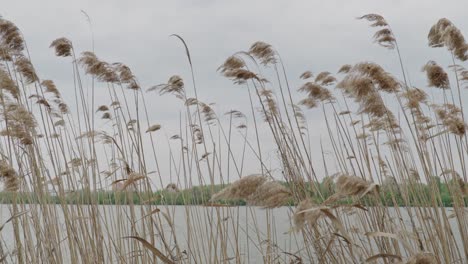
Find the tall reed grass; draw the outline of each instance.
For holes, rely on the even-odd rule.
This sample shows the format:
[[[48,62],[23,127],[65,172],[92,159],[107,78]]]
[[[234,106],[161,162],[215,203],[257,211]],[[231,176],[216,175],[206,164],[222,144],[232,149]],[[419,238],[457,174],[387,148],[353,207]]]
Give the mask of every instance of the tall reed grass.
[[[218,69],[218,73],[231,80],[247,95],[251,108],[219,114],[197,94],[197,84],[189,46],[180,35],[172,35],[183,47],[191,71],[189,88],[181,76],[174,75],[164,83],[145,89],[127,65],[102,61],[92,50],[77,54],[72,42],[65,38],[57,38],[50,46],[58,57],[70,63],[75,101],[65,102],[60,88],[37,73],[20,30],[10,21],[0,18],[0,177],[3,182],[3,194],[8,196],[9,217],[0,228],[0,263],[251,263],[257,254],[266,263],[468,263],[468,202],[467,163],[468,149],[465,118],[462,100],[468,72],[462,65],[468,58],[468,45],[459,29],[447,19],[438,20],[428,34],[428,46],[444,48],[454,63],[447,68],[431,60],[421,67],[428,80],[427,88],[412,87],[406,72],[397,40],[390,26],[381,15],[370,14],[359,17],[376,29],[374,41],[384,48],[394,50],[402,73],[389,73],[380,65],[367,61],[344,65],[335,73],[305,71],[300,77],[305,83],[300,87],[291,87],[285,67],[277,50],[265,42],[256,42],[246,51],[234,52]],[[179,132],[168,139],[169,153],[159,153],[163,124],[151,123],[147,99],[156,100],[158,95],[178,97],[181,111]],[[311,127],[304,111],[322,112],[328,138],[320,142],[311,141]],[[281,178],[267,166],[262,126],[266,126],[275,145]],[[275,207],[287,206],[290,226],[275,222]],[[258,174],[244,175],[247,154],[252,154],[258,164]],[[103,206],[98,192],[113,190],[112,210]],[[298,250],[290,251],[277,240],[281,232],[297,245]],[[175,194],[184,204],[178,216],[168,197]],[[169,160],[172,175],[160,175],[161,160]],[[95,98],[95,89],[105,89],[108,98]],[[238,207],[230,205],[230,200],[243,201],[250,206]],[[312,160],[313,153],[321,152],[323,160]],[[333,153],[327,154],[322,147],[326,141]],[[443,208],[447,198],[453,207],[449,211]],[[263,72],[267,72],[276,79],[268,81]],[[297,103],[295,89],[303,97]],[[441,196],[443,183],[448,197]],[[194,195],[196,184],[203,190]],[[249,219],[245,222],[238,216],[242,214]]]

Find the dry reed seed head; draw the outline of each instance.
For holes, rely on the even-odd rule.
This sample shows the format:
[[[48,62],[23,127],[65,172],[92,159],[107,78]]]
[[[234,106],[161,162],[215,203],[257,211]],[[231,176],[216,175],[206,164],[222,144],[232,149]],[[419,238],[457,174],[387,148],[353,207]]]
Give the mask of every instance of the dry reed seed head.
[[[20,94],[20,91],[18,87],[15,82],[11,79],[9,74],[2,68],[0,66],[0,89],[6,90],[7,91],[16,99],[18,99]]]
[[[19,178],[16,172],[12,166],[6,161],[1,159],[0,164],[0,177],[4,182],[4,191],[11,192],[15,192],[19,190],[19,187],[20,183]]]
[[[432,26],[428,34],[428,39],[430,48],[431,47],[443,47],[444,45],[444,41],[442,33],[444,32],[446,28],[450,27],[453,23],[451,21],[445,18],[440,18],[436,24]]]
[[[224,74],[225,72],[230,71],[237,69],[243,68],[246,66],[244,60],[239,57],[235,55],[228,57],[223,64],[219,67],[218,66],[218,71],[219,71]]]
[[[202,102],[199,102],[199,105],[201,113],[203,114],[204,120],[207,124],[212,125],[216,123],[217,117],[214,111],[211,107],[211,106]]]
[[[181,99],[185,99],[185,92],[183,79],[179,76],[177,75],[173,75],[175,76],[171,76],[166,84],[162,84],[154,86],[148,89],[147,92],[154,91],[159,91],[160,96],[161,95],[166,94],[172,94],[176,96],[177,98]]]
[[[344,64],[346,65],[341,66],[339,70],[338,69],[338,73],[350,73],[348,72],[352,69],[352,65],[348,64]]]
[[[337,88],[342,89],[345,94],[355,99],[356,102],[361,102],[367,95],[375,91],[374,85],[372,81],[369,77],[362,77],[354,74],[350,74],[343,79],[339,84],[338,82]]]
[[[307,79],[311,78],[313,77],[313,73],[310,71],[306,71],[300,75],[300,78],[304,80]]]
[[[295,230],[298,231],[302,230],[306,225],[306,224],[311,227],[316,226],[317,222],[322,215],[320,208],[309,198],[301,201],[297,206],[293,216],[294,226]]]
[[[238,180],[234,182],[230,185],[212,196],[211,201],[223,199],[246,199],[250,196],[256,192],[260,185],[264,184],[268,180],[265,176],[258,174],[252,174],[254,175],[245,176]]]
[[[122,63],[114,63],[113,66],[115,70],[119,77],[120,82],[124,84],[126,84],[128,89],[136,90],[140,89],[140,87],[137,82],[136,78],[129,67]]]
[[[367,14],[357,18],[360,19],[364,19],[370,22],[380,22],[380,23],[376,25],[373,24],[370,26],[375,27],[379,27],[386,26],[388,25],[382,15],[374,14],[370,13],[372,14]]]
[[[12,54],[9,53],[9,49],[5,47],[1,46],[0,47],[0,60],[4,61],[9,62],[13,60]]]
[[[16,25],[9,21],[4,19],[0,18],[0,45],[4,50],[11,54],[16,54],[21,53],[24,49],[24,41],[21,35],[20,31],[16,26]]]
[[[23,106],[13,103],[11,103],[4,106],[3,113],[9,121],[9,125],[16,125],[24,127],[29,130],[31,130],[37,126],[37,123],[32,113]]]
[[[468,50],[468,45],[465,40],[460,30],[449,20],[445,18],[441,18],[436,24],[432,26],[428,35],[429,47],[441,47],[445,46],[449,51],[453,52],[455,57],[462,61],[466,61],[468,58],[467,52]]]
[[[241,118],[245,119],[246,118],[245,114],[244,114],[241,112],[237,110],[231,110],[227,112],[226,111],[225,115],[230,115],[235,118]]]
[[[374,34],[374,41],[383,47],[390,49],[394,49],[396,44],[396,39],[395,39],[391,30],[387,28],[385,28],[378,31]]]
[[[244,84],[249,80],[253,80],[262,81],[262,79],[257,76],[258,75],[248,70],[240,68],[237,69],[230,69],[226,71],[223,75],[228,78],[234,81],[235,84]]]
[[[64,126],[65,125],[65,121],[63,119],[56,121],[54,124],[54,126]]]
[[[266,112],[263,111],[263,108],[261,109],[264,116],[265,121],[269,122],[270,121],[276,116],[279,114],[279,110],[275,101],[273,91],[269,89],[261,89],[259,93],[263,100],[263,103],[266,107]]]
[[[333,100],[334,98],[329,90],[320,85],[316,83],[310,82],[308,82],[299,88],[299,91],[308,93],[308,97],[312,98],[316,100],[323,101]]]
[[[98,107],[96,111],[97,112],[102,112],[109,111],[109,107],[105,105],[102,105]]]
[[[364,19],[370,22],[372,22],[371,27],[383,27],[383,29],[377,31],[374,35],[374,41],[385,48],[394,49],[396,44],[396,41],[393,34],[388,24],[384,18],[380,15],[376,14],[368,14],[358,18],[359,19]]]
[[[266,66],[270,64],[274,64],[277,62],[276,53],[271,45],[264,42],[259,41],[252,44],[252,45],[249,50],[249,54],[256,58],[260,61],[260,63]]]
[[[442,67],[437,64],[437,63],[433,61],[429,61],[423,68],[422,70],[426,73],[429,87],[434,87],[442,89],[448,89],[450,88],[449,79],[447,74]]]
[[[257,188],[255,192],[248,196],[246,200],[247,200],[248,204],[256,206],[261,206],[265,208],[273,208],[282,206],[286,204],[291,197],[291,193],[288,188],[279,183],[275,181],[267,181],[262,184]]]
[[[59,91],[56,86],[52,80],[43,80],[41,83],[42,86],[46,87],[45,93],[50,93],[54,94],[56,98],[60,98],[61,96]]]
[[[62,37],[55,40],[51,43],[50,48],[54,48],[56,56],[63,57],[67,57],[72,55],[72,49],[73,49],[71,41],[66,38]]]
[[[247,128],[247,125],[243,124],[241,124],[235,127],[238,129],[242,129],[240,130],[245,129]]]
[[[51,111],[51,106],[48,101],[44,98],[39,98],[36,102],[37,104],[45,106],[48,111]]]
[[[376,87],[378,89],[385,92],[389,93],[393,93],[399,91],[401,86],[398,80],[389,73],[384,70],[380,65],[370,62],[364,62],[355,65],[351,70],[357,72],[361,75],[365,77],[369,77],[372,81]]]
[[[26,83],[26,84],[30,84],[39,80],[38,76],[37,76],[33,66],[29,59],[23,56],[18,56],[15,61],[14,63],[18,72],[22,75]]]
[[[447,130],[452,133],[456,135],[463,136],[466,132],[466,125],[463,120],[461,113],[461,109],[453,104],[445,104],[441,106],[434,105],[435,113]]]
[[[358,196],[362,197],[368,193],[372,191],[379,191],[378,185],[367,181],[361,178],[356,176],[352,176],[344,174],[342,174],[337,178],[336,185],[336,191],[338,195],[345,196]]]
[[[188,106],[196,105],[198,104],[198,100],[195,98],[187,98],[185,102],[185,105]]]
[[[407,264],[439,264],[439,263],[433,254],[428,252],[423,252],[425,253],[419,253],[415,255],[410,257],[406,263]]]
[[[203,133],[201,131],[200,127],[196,126],[194,126],[192,130],[193,136],[196,145],[197,144],[202,144],[204,141]]]
[[[109,120],[112,119],[112,116],[110,112],[105,112],[105,114],[104,112],[101,118],[101,119],[105,119]]]
[[[322,81],[327,78],[327,77],[331,75],[331,73],[327,71],[323,72],[320,72],[316,77],[314,81],[317,83]]]
[[[175,183],[170,183],[166,186],[165,190],[171,192],[179,192],[179,189]]]
[[[119,77],[116,71],[112,65],[106,62],[100,61],[94,53],[89,51],[84,51],[78,61],[78,63],[84,67],[86,73],[91,75],[95,77],[100,81],[112,83],[115,83],[119,81]]]
[[[418,88],[411,88],[404,92],[402,95],[407,100],[406,107],[410,109],[419,109],[421,103],[422,103],[426,102],[427,98],[427,94],[422,90]]]
[[[62,114],[67,114],[69,113],[69,109],[67,104],[62,102],[61,104],[60,102],[58,106],[60,111]]]
[[[307,108],[310,109],[314,108],[318,106],[318,103],[316,99],[310,97],[306,97],[308,98],[303,99],[298,102],[298,104],[303,105]]]
[[[381,118],[385,116],[389,111],[386,106],[385,106],[381,97],[375,90],[364,97],[361,98],[360,103],[359,113],[365,113],[373,117]]]
[[[151,125],[146,131],[146,133],[154,132],[159,130],[161,129],[161,125],[159,124],[153,124],[155,125]]]

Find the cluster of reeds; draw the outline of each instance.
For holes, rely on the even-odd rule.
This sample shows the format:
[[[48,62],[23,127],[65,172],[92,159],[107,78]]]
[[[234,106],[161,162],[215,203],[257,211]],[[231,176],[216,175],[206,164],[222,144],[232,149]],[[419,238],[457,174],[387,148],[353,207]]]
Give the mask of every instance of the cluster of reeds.
[[[295,93],[288,80],[287,70],[273,45],[259,41],[227,58],[217,72],[245,89],[251,106],[245,113],[234,109],[220,116],[211,104],[198,97],[193,63],[187,43],[179,35],[173,35],[184,47],[192,75],[189,88],[181,75],[174,75],[165,83],[143,89],[131,69],[123,63],[102,61],[93,51],[77,52],[71,41],[65,38],[55,39],[50,46],[57,55],[72,65],[75,101],[68,105],[62,97],[64,91],[51,80],[43,79],[30,60],[21,32],[12,22],[0,17],[0,179],[3,183],[3,192],[12,194],[11,204],[0,208],[2,214],[9,210],[11,216],[0,227],[0,262],[25,263],[253,263],[259,259],[266,263],[462,263],[468,258],[468,184],[466,164],[468,150],[462,88],[468,80],[468,72],[460,64],[468,59],[468,46],[460,30],[447,19],[441,19],[431,28],[428,37],[430,47],[446,47],[453,62],[453,76],[433,60],[421,66],[428,81],[428,88],[415,88],[408,82],[397,40],[388,22],[378,14],[360,16],[378,30],[374,36],[375,43],[395,51],[401,66],[401,75],[390,73],[377,63],[366,61],[343,65],[337,73],[305,71],[299,78],[304,82]],[[174,96],[181,101],[180,128],[164,142],[164,124],[155,123],[149,115],[146,99],[155,92],[162,96]],[[326,129],[326,138],[313,143],[307,111],[321,111]],[[121,195],[114,195],[110,207],[100,205],[96,193],[110,190]],[[162,189],[185,202],[182,208],[164,204],[169,198],[155,192]],[[270,138],[279,162],[272,167],[265,156]],[[246,175],[246,159],[256,160],[258,174]],[[452,209],[446,209],[441,184],[446,187]],[[24,193],[35,193],[36,203],[27,204]],[[248,204],[244,207],[233,207],[228,200],[242,200]],[[288,215],[289,223],[277,223],[278,213]],[[108,98],[95,98],[96,89],[107,91]],[[161,161],[168,162],[169,172],[166,176],[160,168]],[[161,153],[158,146],[166,142],[170,153]],[[52,193],[59,204],[49,204]],[[197,195],[189,196],[182,189],[189,189]],[[204,206],[198,207],[190,205],[198,202]],[[276,78],[272,83],[265,76]]]

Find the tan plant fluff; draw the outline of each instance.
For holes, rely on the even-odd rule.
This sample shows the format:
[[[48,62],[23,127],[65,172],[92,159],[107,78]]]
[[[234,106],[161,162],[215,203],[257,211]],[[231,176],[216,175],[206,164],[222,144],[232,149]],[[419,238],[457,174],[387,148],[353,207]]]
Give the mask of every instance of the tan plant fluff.
[[[249,205],[260,206],[267,208],[273,208],[283,206],[291,198],[291,194],[290,190],[277,181],[268,181],[265,176],[256,174],[244,177],[212,196],[211,201],[214,201],[222,199],[244,199]]]
[[[448,131],[452,133],[460,136],[466,134],[466,125],[463,120],[461,113],[461,109],[453,104],[446,104],[442,105],[433,105],[433,107],[437,116],[441,121]]]
[[[374,35],[374,41],[380,45],[389,49],[391,49],[395,48],[396,44],[396,40],[390,27],[386,21],[381,15],[375,14],[367,14],[358,18],[359,19],[363,19],[372,22],[371,27],[382,27],[382,29],[378,30]]]
[[[249,205],[261,206],[267,208],[272,208],[279,207],[285,205],[287,201],[291,198],[291,193],[288,188],[279,183],[275,181],[267,181],[260,185],[253,194],[252,194],[246,199]]]
[[[160,129],[161,129],[161,125],[157,124],[150,126],[146,131],[146,133],[154,132]]]
[[[18,176],[16,172],[13,168],[7,161],[1,159],[0,164],[0,177],[4,182],[4,191],[13,192],[18,190],[19,188],[19,184],[20,184]]]
[[[312,78],[313,77],[313,73],[310,71],[306,71],[300,75],[300,78],[305,80],[306,79]]]
[[[252,174],[254,175],[245,176],[238,180],[234,182],[230,185],[219,192],[213,195],[211,199],[213,201],[223,199],[247,199],[251,195],[256,192],[257,188],[261,185],[267,181],[267,179],[265,176],[258,174]]]
[[[167,83],[154,86],[148,89],[147,92],[155,91],[159,91],[160,96],[161,95],[166,94],[172,94],[176,96],[177,98],[181,99],[185,99],[185,94],[184,83],[181,77],[177,75],[175,75],[170,77]]]
[[[20,92],[18,87],[15,82],[11,79],[9,74],[2,68],[0,66],[0,89],[2,89],[7,91],[14,97],[12,98],[18,99],[19,97]]]
[[[51,43],[50,48],[54,48],[55,50],[56,56],[65,57],[71,56],[72,54],[72,42],[67,39],[62,37],[55,40]]]
[[[276,53],[271,45],[261,41],[260,41],[253,43],[249,50],[249,53],[260,61],[263,65],[267,65],[276,63],[277,59],[276,57]]]
[[[10,53],[19,53],[23,51],[24,47],[24,42],[20,31],[15,24],[7,20],[0,18],[0,46],[4,48],[3,51]]]
[[[422,70],[426,73],[428,81],[428,86],[433,87],[444,89],[450,89],[448,76],[447,74],[443,69],[443,68],[433,61],[429,61],[423,68]]]
[[[441,18],[436,24],[432,26],[428,35],[429,46],[434,47],[441,47],[445,46],[449,51],[453,52],[455,57],[462,61],[466,61],[468,58],[467,50],[468,52],[468,45],[466,42],[464,37],[459,29],[449,20],[445,18]]]
[[[108,106],[104,105],[102,105],[98,107],[96,111],[97,112],[101,112],[99,111],[105,112],[109,110]]]
[[[356,176],[352,176],[343,174],[338,177],[336,183],[336,190],[340,195],[345,196],[350,196],[352,195],[361,196],[361,197],[374,190],[378,190],[378,185],[375,184],[362,179],[362,178]]]
[[[439,263],[432,253],[420,253],[411,257],[406,263],[407,264],[439,264]]]
[[[37,76],[33,66],[29,59],[23,56],[19,56],[15,61],[15,65],[18,72],[21,73],[24,78],[25,82],[28,84],[30,84],[39,80],[38,76]]]
[[[317,205],[313,203],[311,199],[305,199],[300,202],[296,207],[296,209],[293,216],[294,224],[296,230],[300,230],[304,228],[306,224],[307,225],[312,226],[310,227],[315,226],[317,222],[322,215],[322,213],[320,209]]]

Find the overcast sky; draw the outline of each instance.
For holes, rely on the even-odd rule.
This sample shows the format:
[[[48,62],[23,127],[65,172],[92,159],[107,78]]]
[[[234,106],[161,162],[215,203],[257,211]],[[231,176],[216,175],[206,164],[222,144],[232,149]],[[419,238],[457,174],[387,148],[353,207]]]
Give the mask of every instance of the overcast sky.
[[[2,1],[0,15],[16,24],[24,34],[32,60],[41,79],[53,79],[65,98],[71,103],[73,99],[73,82],[69,59],[55,57],[49,45],[56,38],[65,37],[71,40],[78,52],[92,50],[90,27],[80,10],[84,10],[91,16],[95,42],[95,51],[98,57],[109,62],[122,62],[130,66],[145,89],[155,84],[166,82],[171,75],[180,74],[190,85],[187,61],[181,44],[170,34],[179,34],[187,41],[192,55],[200,100],[207,102],[216,102],[216,111],[223,113],[233,108],[248,111],[248,99],[245,89],[234,85],[216,72],[217,67],[230,55],[237,51],[247,50],[252,43],[259,40],[272,44],[282,56],[293,88],[300,87],[299,75],[307,69],[313,72],[328,71],[335,73],[342,64],[351,64],[363,61],[375,61],[401,79],[398,61],[395,53],[372,43],[372,36],[376,29],[368,28],[368,23],[355,18],[364,14],[375,13],[383,15],[391,26],[400,45],[406,69],[413,84],[423,88],[426,82],[420,68],[429,60],[435,60],[445,67],[451,63],[446,49],[432,49],[427,47],[427,34],[431,26],[444,16],[449,19],[464,32],[468,32],[468,21],[466,17],[467,0],[451,1],[421,0],[417,1],[336,0],[318,1],[313,0],[291,1],[254,0],[222,1],[182,1],[178,0],[162,1],[95,1],[62,1],[16,1]],[[168,136],[177,133],[178,113],[181,108],[179,100],[168,97],[162,98],[152,93],[146,98],[150,103],[150,114],[153,123],[161,123]],[[308,117],[314,126],[314,136],[316,140],[325,135],[324,122],[319,113],[309,112]],[[253,172],[258,168],[251,164],[247,172]],[[105,96],[105,89],[97,93]],[[106,98],[101,104],[111,103]]]

